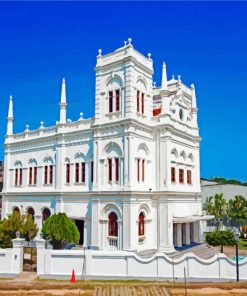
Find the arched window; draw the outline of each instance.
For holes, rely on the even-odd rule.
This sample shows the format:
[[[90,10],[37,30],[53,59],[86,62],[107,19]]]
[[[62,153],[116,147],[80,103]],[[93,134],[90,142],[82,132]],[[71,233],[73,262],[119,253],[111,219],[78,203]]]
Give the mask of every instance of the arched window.
[[[144,227],[145,220],[144,222],[145,218],[144,214],[142,211],[139,215],[138,230],[138,234],[139,236],[143,236],[145,233],[145,225]]]
[[[28,211],[28,215],[31,215],[34,220],[34,218],[35,212],[33,208],[31,207],[29,207],[27,213]]]
[[[48,208],[44,208],[42,212],[42,223],[43,223],[50,217],[51,213],[49,209]]]
[[[108,225],[108,234],[109,236],[113,236],[117,237],[118,235],[118,221],[117,223],[118,218],[116,214],[117,213],[111,212],[109,215],[108,220],[109,218]]]

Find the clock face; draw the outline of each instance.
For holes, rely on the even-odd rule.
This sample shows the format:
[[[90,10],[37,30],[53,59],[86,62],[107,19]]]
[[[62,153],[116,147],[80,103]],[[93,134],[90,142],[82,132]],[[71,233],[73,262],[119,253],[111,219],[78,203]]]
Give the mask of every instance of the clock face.
[[[183,119],[183,114],[184,116],[183,111],[183,109],[180,109],[179,112],[179,116],[182,121]]]

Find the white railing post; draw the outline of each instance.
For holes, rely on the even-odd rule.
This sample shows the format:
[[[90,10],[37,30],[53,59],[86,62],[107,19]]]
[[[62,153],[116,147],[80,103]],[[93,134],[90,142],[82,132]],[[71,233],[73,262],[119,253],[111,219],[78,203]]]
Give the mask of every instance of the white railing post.
[[[18,274],[22,272],[23,270],[23,251],[24,243],[25,239],[21,238],[17,238],[12,240],[13,247],[12,252],[11,261],[11,272],[15,274]]]

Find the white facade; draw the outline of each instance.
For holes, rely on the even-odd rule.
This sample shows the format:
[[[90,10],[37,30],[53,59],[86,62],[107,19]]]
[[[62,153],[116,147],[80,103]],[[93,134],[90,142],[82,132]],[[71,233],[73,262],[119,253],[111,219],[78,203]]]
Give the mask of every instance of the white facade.
[[[96,67],[95,117],[83,120],[82,113],[77,121],[68,122],[66,118],[66,97],[65,80],[63,80],[60,107],[60,118],[56,125],[46,128],[42,122],[39,129],[31,131],[27,128],[23,133],[13,134],[13,104],[10,98],[7,134],[5,144],[5,182],[3,190],[3,217],[12,212],[16,206],[21,212],[31,209],[38,227],[42,229],[42,213],[47,207],[51,213],[65,212],[70,218],[75,220],[81,234],[81,243],[92,249],[136,251],[156,249],[162,252],[170,252],[177,246],[200,241],[202,217],[201,213],[199,145],[200,139],[198,132],[196,99],[194,85],[186,86],[181,80],[180,76],[176,79],[167,80],[165,63],[162,70],[162,85],[158,87],[153,86],[153,62],[150,54],[146,57],[134,49],[130,39],[124,46],[111,53],[105,55],[99,50]]]

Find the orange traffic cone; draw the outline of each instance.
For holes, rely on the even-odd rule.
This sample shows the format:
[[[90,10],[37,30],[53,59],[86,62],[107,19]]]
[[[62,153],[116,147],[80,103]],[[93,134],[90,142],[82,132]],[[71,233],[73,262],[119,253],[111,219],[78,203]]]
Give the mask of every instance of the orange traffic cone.
[[[72,274],[70,282],[72,283],[76,282],[74,268],[72,271]]]

